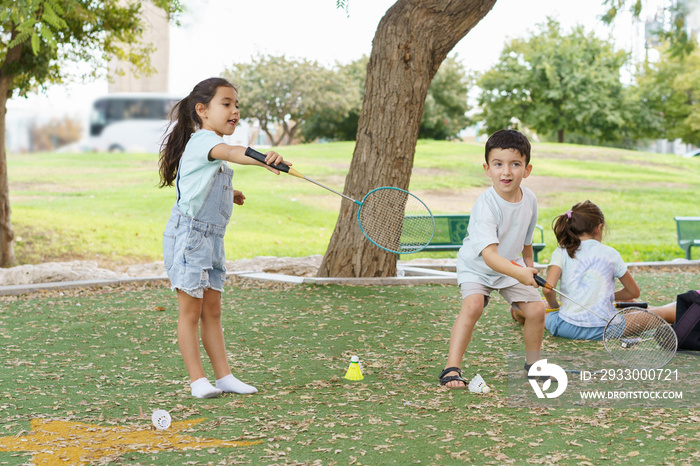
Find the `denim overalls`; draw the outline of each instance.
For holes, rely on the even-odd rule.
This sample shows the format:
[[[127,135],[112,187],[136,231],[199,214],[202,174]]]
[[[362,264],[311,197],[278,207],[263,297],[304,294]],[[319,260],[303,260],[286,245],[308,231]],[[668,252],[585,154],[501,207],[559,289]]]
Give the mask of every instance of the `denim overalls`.
[[[222,292],[226,276],[224,242],[225,231],[233,209],[232,169],[223,163],[210,184],[209,190],[201,207],[194,217],[184,215],[175,203],[163,235],[163,249],[165,268],[170,279],[173,290],[179,289],[196,298],[203,298],[203,289],[208,288]],[[178,169],[176,188],[179,201],[180,197],[179,185],[180,174]]]

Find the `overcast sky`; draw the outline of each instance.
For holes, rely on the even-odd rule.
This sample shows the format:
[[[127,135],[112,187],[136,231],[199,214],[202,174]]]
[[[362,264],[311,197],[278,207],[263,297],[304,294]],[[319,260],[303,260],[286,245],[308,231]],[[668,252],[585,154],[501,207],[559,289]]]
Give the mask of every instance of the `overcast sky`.
[[[336,9],[336,0],[183,0],[186,10],[181,19],[181,26],[171,28],[170,71],[170,92],[186,95],[197,82],[208,77],[218,75],[232,63],[249,61],[256,54],[284,54],[289,58],[304,58],[316,60],[323,64],[346,63],[370,54],[372,41],[377,24],[395,0],[350,0],[349,16],[342,10]],[[567,32],[575,25],[580,24],[604,38],[610,37],[612,30],[598,20],[603,11],[602,0],[498,0],[490,13],[452,50],[468,69],[483,71],[495,64],[505,43],[513,38],[524,37],[549,16],[558,20]],[[48,92],[28,99],[11,99],[8,108],[39,112],[46,117],[64,115],[86,118],[92,101],[107,92],[106,82],[51,87]],[[616,22],[614,37],[619,47],[628,49],[634,33],[627,20]]]

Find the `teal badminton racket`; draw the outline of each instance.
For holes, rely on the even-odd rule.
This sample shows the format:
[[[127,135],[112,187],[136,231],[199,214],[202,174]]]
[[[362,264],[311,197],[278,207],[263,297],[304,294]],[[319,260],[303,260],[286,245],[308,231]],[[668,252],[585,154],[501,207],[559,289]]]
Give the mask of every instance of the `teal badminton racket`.
[[[396,187],[382,187],[374,189],[367,193],[360,202],[305,176],[296,170],[284,164],[270,165],[281,171],[306,180],[348,200],[359,206],[357,214],[357,222],[363,234],[371,243],[384,250],[398,254],[410,254],[418,252],[425,248],[432,240],[435,229],[435,225],[433,215],[425,203],[412,193]],[[247,148],[245,154],[250,157],[265,164],[265,155],[251,148]]]

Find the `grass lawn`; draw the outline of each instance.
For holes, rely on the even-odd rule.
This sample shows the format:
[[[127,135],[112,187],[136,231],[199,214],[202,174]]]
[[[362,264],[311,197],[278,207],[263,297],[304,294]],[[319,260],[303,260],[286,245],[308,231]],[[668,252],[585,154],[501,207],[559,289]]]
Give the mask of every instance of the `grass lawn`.
[[[175,196],[174,189],[158,189],[157,156],[140,154],[9,154],[8,159],[12,220],[17,240],[14,248],[20,264],[73,259],[93,260],[104,266],[125,265],[161,260],[162,232]],[[539,258],[549,258],[555,243],[550,226],[554,217],[568,210],[574,203],[588,199],[600,205],[610,226],[606,242],[620,251],[628,262],[667,260],[683,257],[683,251],[677,246],[674,216],[700,215],[697,201],[700,190],[700,160],[607,148],[557,144],[533,144],[533,174],[524,183],[536,192],[540,207],[539,223],[545,228],[546,247]],[[336,221],[341,198],[310,183],[285,175],[277,177],[260,168],[235,166],[234,186],[247,196],[246,205],[235,208],[225,243],[228,260],[261,256],[302,256],[324,253]],[[430,141],[418,141],[410,189],[423,199],[435,213],[467,213],[490,181],[483,173],[483,144]],[[351,142],[282,147],[278,149],[304,175],[342,191],[354,146]],[[456,252],[416,254],[408,257],[454,257]]]
[[[177,301],[164,283],[96,289],[56,291],[17,297],[0,297],[0,335],[4,356],[0,363],[0,464],[66,464],[65,457],[100,464],[414,464],[504,464],[553,463],[591,465],[604,463],[697,464],[700,459],[700,400],[685,399],[689,407],[534,407],[509,405],[507,355],[522,351],[522,329],[511,321],[503,299],[496,296],[477,325],[466,359],[465,378],[480,373],[493,390],[487,395],[438,388],[437,377],[445,362],[450,330],[460,303],[457,286],[354,287],[265,284],[239,281],[228,285],[223,302],[223,326],[234,374],[261,389],[253,396],[228,395],[214,400],[191,399],[176,340]],[[650,304],[663,304],[700,283],[700,271],[642,271],[634,274]],[[565,341],[545,334],[544,351],[602,353],[602,343]],[[150,413],[159,408],[169,410],[175,424],[167,431],[151,431]],[[357,354],[363,364],[364,380],[353,383],[343,378],[351,356]],[[698,358],[689,358],[695,369],[694,380],[684,371],[678,389],[697,384]],[[666,367],[678,367],[681,354]]]

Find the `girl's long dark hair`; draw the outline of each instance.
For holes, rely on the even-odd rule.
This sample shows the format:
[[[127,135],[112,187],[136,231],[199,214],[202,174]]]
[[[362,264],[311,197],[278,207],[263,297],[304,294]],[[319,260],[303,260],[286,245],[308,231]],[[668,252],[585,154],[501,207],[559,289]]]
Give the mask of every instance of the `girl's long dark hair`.
[[[604,215],[599,207],[590,201],[586,200],[573,206],[571,210],[555,218],[552,227],[554,232],[559,246],[566,249],[569,256],[573,259],[581,243],[580,236],[586,234],[592,235],[599,225],[605,225]]]
[[[159,166],[160,182],[159,187],[172,186],[176,176],[179,163],[186,146],[193,133],[203,125],[195,109],[198,103],[208,105],[216,93],[218,88],[224,86],[235,88],[232,84],[223,78],[213,77],[200,82],[193,89],[189,95],[177,103],[170,112],[170,122],[168,129],[172,126],[172,130],[163,142],[160,149]]]

